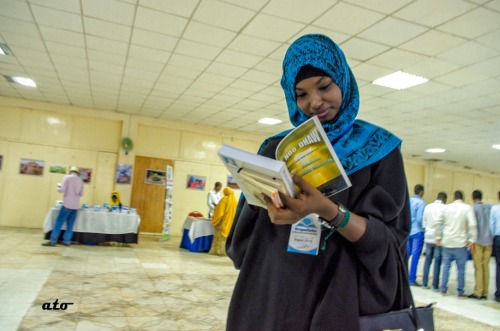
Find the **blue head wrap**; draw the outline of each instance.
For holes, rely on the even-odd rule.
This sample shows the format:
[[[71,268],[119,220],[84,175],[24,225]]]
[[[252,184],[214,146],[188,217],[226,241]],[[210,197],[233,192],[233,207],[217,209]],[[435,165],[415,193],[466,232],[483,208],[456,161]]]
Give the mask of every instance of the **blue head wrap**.
[[[355,119],[359,109],[359,95],[357,83],[342,51],[336,43],[326,36],[318,34],[309,34],[299,38],[288,48],[283,63],[283,75],[281,81],[281,85],[284,91],[290,119],[293,125],[298,126],[310,118],[302,112],[296,103],[295,80],[300,70],[303,66],[309,65],[322,70],[327,73],[340,88],[342,95],[342,103],[338,114],[332,121],[322,124],[348,175],[362,168],[380,160],[401,144],[401,140],[386,130],[364,121]],[[287,130],[270,138],[263,143],[264,146],[269,139],[285,136],[291,130]]]

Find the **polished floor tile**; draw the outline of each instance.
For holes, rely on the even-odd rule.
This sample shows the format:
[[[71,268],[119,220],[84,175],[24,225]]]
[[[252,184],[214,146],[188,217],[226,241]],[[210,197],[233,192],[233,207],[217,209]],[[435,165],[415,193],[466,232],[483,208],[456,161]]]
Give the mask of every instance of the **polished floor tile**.
[[[138,245],[111,244],[95,246],[81,245],[49,247],[39,246],[43,242],[41,230],[10,228],[0,228],[0,312],[0,331],[21,330],[75,330],[79,331],[108,330],[202,330],[217,331],[225,329],[225,320],[230,297],[238,273],[228,258],[199,253],[194,253],[179,248],[180,237],[172,237],[169,241],[160,242],[158,236],[141,235]],[[493,301],[494,271],[492,259],[490,294],[489,300],[464,299],[456,297],[456,269],[452,269],[448,295],[444,296],[431,290],[411,287],[417,304],[435,303],[435,319],[436,331],[489,330],[500,331],[500,303]],[[473,290],[473,266],[468,262],[466,294]],[[419,282],[422,276],[419,270]]]

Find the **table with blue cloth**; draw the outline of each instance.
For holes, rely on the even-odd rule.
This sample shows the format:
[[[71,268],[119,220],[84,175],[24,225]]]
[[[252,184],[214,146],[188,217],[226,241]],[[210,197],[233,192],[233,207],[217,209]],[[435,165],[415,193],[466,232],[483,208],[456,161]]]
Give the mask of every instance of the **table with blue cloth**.
[[[188,250],[192,252],[209,252],[213,240],[214,230],[210,219],[199,218],[188,216],[186,217],[183,227],[183,232],[180,247]]]

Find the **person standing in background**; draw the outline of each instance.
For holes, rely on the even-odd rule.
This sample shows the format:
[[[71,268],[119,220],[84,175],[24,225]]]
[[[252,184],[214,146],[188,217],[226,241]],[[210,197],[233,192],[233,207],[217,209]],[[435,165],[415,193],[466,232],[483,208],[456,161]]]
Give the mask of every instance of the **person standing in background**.
[[[65,176],[63,179],[62,184],[58,185],[58,192],[63,193],[63,205],[60,210],[50,237],[50,241],[42,244],[44,246],[56,246],[63,225],[66,221],[66,229],[63,236],[63,245],[70,246],[73,235],[73,227],[77,212],[80,207],[80,199],[83,195],[84,191],[84,181],[79,177],[80,173],[78,167],[70,167],[70,174]]]
[[[414,195],[410,198],[411,226],[410,234],[407,245],[408,255],[409,259],[411,256],[411,264],[409,270],[409,281],[411,286],[422,286],[416,280],[418,263],[423,250],[424,240],[423,215],[426,204],[422,198],[424,194],[424,188],[420,183],[414,186]]]
[[[212,219],[212,224],[214,228],[214,237],[209,254],[222,256],[226,256],[226,239],[228,236],[232,226],[236,211],[237,203],[238,203],[233,190],[227,186],[223,191],[224,196],[216,206],[214,212]]]
[[[496,277],[495,275],[496,283],[495,300],[500,303],[500,205],[495,205],[491,207],[490,216],[490,230],[493,237],[493,249],[495,254],[496,264]],[[500,191],[498,191],[498,200],[500,203]]]
[[[434,260],[434,265],[432,285],[432,289],[435,291],[439,291],[439,281],[442,256],[442,248],[436,245],[435,234],[436,233],[435,222],[443,211],[447,200],[447,194],[444,192],[439,192],[435,201],[424,208],[423,223],[425,230],[425,243],[426,247],[425,256],[425,262],[423,270],[423,275],[422,288],[429,288],[428,283],[428,278],[431,264]]]
[[[456,261],[457,269],[457,278],[458,282],[457,291],[459,297],[465,297],[464,291],[465,283],[465,271],[468,249],[472,249],[473,245],[477,239],[477,225],[474,213],[473,207],[463,202],[463,191],[454,191],[454,201],[446,206],[436,222],[436,244],[443,247],[443,275],[441,285],[441,294],[447,294],[448,286],[449,273],[452,261]]]
[[[222,185],[220,182],[216,182],[213,189],[209,191],[207,199],[207,203],[209,207],[208,218],[212,218],[214,211],[215,206],[218,204],[221,198],[220,193],[221,187],[222,189]]]
[[[468,295],[469,298],[478,299],[487,299],[489,286],[489,263],[492,251],[493,238],[490,231],[489,220],[491,205],[482,203],[482,193],[479,189],[472,192],[472,198],[474,203],[473,207],[477,223],[477,232],[478,234],[476,243],[473,246],[473,255],[472,255],[475,271],[475,282],[474,293]]]

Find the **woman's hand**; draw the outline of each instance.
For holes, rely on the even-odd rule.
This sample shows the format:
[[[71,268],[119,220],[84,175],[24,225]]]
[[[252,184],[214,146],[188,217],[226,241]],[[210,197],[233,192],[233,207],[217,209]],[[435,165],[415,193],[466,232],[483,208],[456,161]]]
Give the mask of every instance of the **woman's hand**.
[[[308,183],[301,177],[294,174],[293,179],[294,183],[300,188],[300,192],[296,198],[291,197],[279,194],[285,208],[278,208],[274,207],[269,197],[265,196],[264,198],[266,202],[268,210],[268,213],[272,223],[277,224],[294,224],[299,220],[312,213],[316,213],[328,219],[333,219],[338,212],[338,206],[326,197],[317,189]]]

